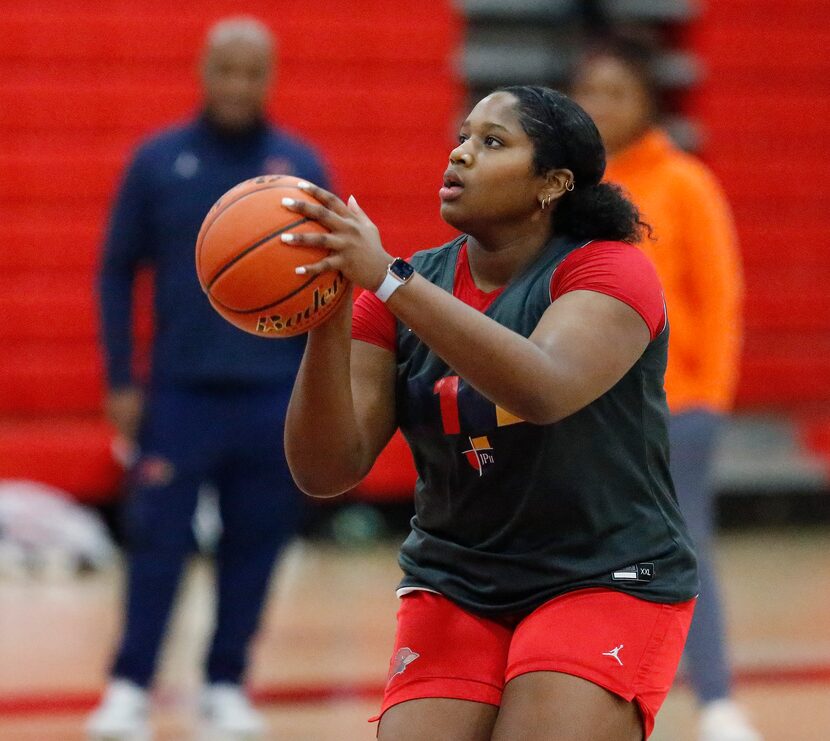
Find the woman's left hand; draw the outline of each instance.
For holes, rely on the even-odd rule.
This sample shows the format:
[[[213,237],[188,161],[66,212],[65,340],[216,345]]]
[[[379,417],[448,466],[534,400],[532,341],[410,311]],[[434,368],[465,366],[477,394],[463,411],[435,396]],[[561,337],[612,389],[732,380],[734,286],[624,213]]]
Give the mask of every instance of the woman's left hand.
[[[311,276],[330,270],[340,270],[349,281],[374,292],[385,278],[387,266],[394,260],[383,248],[378,229],[357,203],[354,196],[350,197],[347,205],[335,195],[311,183],[300,183],[299,187],[319,201],[321,205],[297,199],[285,198],[281,201],[285,208],[309,218],[329,230],[327,233],[286,233],[281,236],[283,242],[294,245],[311,245],[330,250],[330,254],[318,262],[297,267],[297,272]]]

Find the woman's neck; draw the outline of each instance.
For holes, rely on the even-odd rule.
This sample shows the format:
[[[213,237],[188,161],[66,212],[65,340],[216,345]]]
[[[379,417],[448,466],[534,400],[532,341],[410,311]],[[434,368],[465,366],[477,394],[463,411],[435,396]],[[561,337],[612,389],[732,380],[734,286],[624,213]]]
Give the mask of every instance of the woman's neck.
[[[550,229],[543,232],[534,230],[531,234],[515,235],[508,240],[485,240],[480,237],[470,236],[467,242],[468,259],[471,273],[476,286],[483,291],[491,291],[503,286],[534,259],[552,236]]]

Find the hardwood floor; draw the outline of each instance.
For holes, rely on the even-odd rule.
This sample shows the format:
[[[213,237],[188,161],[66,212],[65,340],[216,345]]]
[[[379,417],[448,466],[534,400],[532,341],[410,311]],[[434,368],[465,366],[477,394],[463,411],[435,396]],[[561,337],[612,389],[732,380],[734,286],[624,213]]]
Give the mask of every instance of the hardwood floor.
[[[298,541],[285,556],[276,574],[275,587],[252,656],[250,683],[269,722],[269,741],[366,741],[374,738],[374,726],[365,721],[378,709],[375,694],[383,684],[394,633],[395,587],[399,576],[393,543],[356,551]],[[735,662],[737,697],[769,741],[825,741],[830,730],[830,531],[820,529],[732,532],[719,537],[717,553]],[[116,569],[104,574],[47,581],[0,580],[0,738],[4,741],[82,741],[85,715],[103,685],[107,663],[119,629],[120,571]],[[212,605],[210,569],[203,561],[193,563],[182,591],[161,662],[153,715],[159,741],[201,740],[195,726],[195,698],[200,682],[199,663],[210,627]],[[652,741],[695,741],[695,706],[688,689],[679,682],[660,713]]]

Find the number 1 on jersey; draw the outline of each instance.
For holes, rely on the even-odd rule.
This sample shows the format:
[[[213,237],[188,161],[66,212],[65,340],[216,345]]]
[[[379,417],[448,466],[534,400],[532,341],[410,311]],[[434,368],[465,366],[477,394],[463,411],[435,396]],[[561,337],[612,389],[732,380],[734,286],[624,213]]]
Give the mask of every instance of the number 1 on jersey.
[[[444,433],[448,435],[460,433],[459,392],[460,377],[456,376],[450,376],[439,379],[434,385],[433,392],[439,396],[440,411]],[[476,396],[480,403],[485,403],[495,411],[495,425],[499,427],[508,426],[525,421],[510,412],[490,402],[480,395]]]
[[[460,434],[460,421],[458,405],[459,376],[450,376],[439,379],[434,385],[433,392],[439,395],[440,410],[444,432],[446,434]]]

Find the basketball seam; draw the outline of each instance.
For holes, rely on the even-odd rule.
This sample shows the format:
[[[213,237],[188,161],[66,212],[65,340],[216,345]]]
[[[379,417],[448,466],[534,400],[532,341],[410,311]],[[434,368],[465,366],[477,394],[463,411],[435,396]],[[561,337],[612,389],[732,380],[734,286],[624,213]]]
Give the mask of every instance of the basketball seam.
[[[229,269],[240,260],[257,248],[270,241],[287,230],[298,226],[309,221],[305,216],[301,219],[283,226],[246,248],[227,263],[217,272],[207,285],[207,292],[211,289],[219,278]]]
[[[266,310],[275,307],[299,293],[311,284],[320,275],[316,275],[311,277],[305,282],[293,291],[277,300],[263,306],[251,309],[236,309],[225,304],[218,300],[215,296],[211,295],[212,300],[226,310],[239,314],[251,314]],[[342,273],[338,272],[342,278]]]
[[[222,207],[213,217],[204,232],[197,241],[196,250],[199,270],[201,271],[202,247],[209,231],[215,224],[221,215],[225,213],[229,207],[239,202],[243,199],[249,196],[266,190],[275,189],[290,189],[299,190],[295,184],[280,184],[279,180],[263,187],[248,191],[237,196]],[[288,176],[280,176],[280,179]],[[210,211],[206,217],[210,216]],[[255,180],[256,178],[250,179]]]
[[[280,184],[278,179],[277,181],[267,184],[263,184],[263,187],[247,191],[238,195],[232,200],[222,206],[213,217],[213,222],[227,210],[230,206],[251,195],[265,190],[283,188],[297,189],[296,184]],[[258,178],[253,178],[250,180],[255,180]]]

